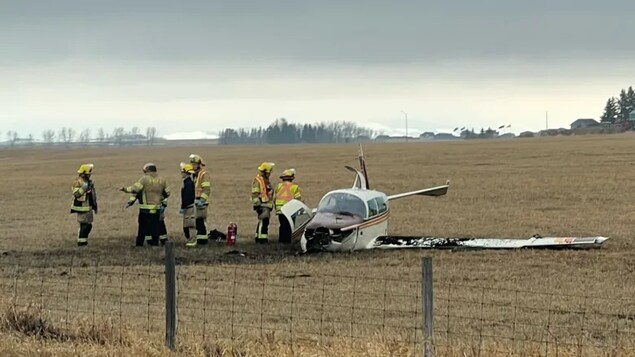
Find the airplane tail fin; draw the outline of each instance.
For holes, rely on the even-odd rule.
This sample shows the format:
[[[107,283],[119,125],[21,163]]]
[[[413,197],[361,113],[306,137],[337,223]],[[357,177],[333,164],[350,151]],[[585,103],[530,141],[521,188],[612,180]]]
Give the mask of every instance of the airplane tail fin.
[[[362,147],[360,142],[359,147],[359,154],[358,154],[360,166],[361,171],[354,168],[350,166],[345,166],[345,168],[352,172],[356,173],[355,183],[354,181],[353,188],[365,190],[370,188],[368,180],[368,176],[366,168],[365,159]]]
[[[365,158],[363,152],[362,144],[360,142],[359,145],[359,149],[358,153],[360,165],[360,168],[364,177],[366,184],[366,189],[370,189],[370,183],[369,185],[368,175],[366,167]]]

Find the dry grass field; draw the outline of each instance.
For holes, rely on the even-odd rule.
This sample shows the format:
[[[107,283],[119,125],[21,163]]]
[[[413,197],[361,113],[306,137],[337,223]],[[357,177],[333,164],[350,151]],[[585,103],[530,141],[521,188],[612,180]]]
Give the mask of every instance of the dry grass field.
[[[447,197],[413,197],[394,202],[389,228],[392,234],[529,238],[533,234],[560,236],[601,235],[611,237],[602,249],[583,251],[465,251],[431,250],[375,251],[295,256],[296,247],[258,247],[252,242],[256,219],[249,202],[250,184],[260,161],[275,161],[274,181],[284,168],[295,167],[306,198],[313,207],[328,190],[351,186],[354,178],[343,166],[357,166],[355,145],[307,146],[126,148],[73,150],[16,149],[0,151],[0,281],[3,316],[0,320],[0,356],[20,355],[281,356],[397,356],[421,354],[420,257],[433,256],[435,291],[435,333],[438,355],[635,355],[635,276],[633,191],[635,135],[617,135],[487,141],[364,145],[371,187],[392,193],[440,184],[451,180]],[[135,247],[136,207],[123,210],[127,197],[117,189],[138,179],[145,162],[155,162],[173,191],[166,220],[170,237],[176,241],[179,282],[179,332],[177,353],[163,348],[163,248]],[[237,249],[247,252],[246,256],[224,254],[232,249],[218,243],[195,249],[184,249],[178,209],[180,188],[179,163],[195,152],[205,157],[213,178],[209,226],[224,231],[230,221],[238,223]],[[69,213],[71,184],[79,164],[92,161],[100,207],[87,248],[76,248],[77,222]],[[271,240],[276,240],[277,221],[273,219]],[[337,315],[348,316],[338,323]]]

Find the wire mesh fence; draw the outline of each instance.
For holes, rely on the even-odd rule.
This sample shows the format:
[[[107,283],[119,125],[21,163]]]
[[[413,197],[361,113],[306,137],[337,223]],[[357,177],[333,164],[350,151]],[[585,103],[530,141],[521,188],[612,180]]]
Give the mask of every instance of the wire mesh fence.
[[[44,320],[50,326],[55,326],[55,331],[63,331],[58,338],[63,339],[73,338],[78,330],[92,331],[92,335],[98,339],[100,334],[108,333],[109,342],[124,343],[127,331],[143,332],[148,335],[164,333],[164,266],[149,264],[139,266],[117,267],[82,264],[77,266],[72,258],[66,267],[51,269],[33,269],[22,266],[15,266],[10,276],[0,280],[0,296],[5,308],[14,311],[11,318],[16,319],[15,311],[22,311],[21,321],[12,321],[28,328],[35,320],[39,320],[28,333],[39,334],[47,332],[39,330]]]
[[[177,345],[181,336],[188,336],[198,341],[271,339],[286,344],[318,343],[326,344],[343,339],[363,343],[374,340],[399,344],[418,354],[424,354],[425,330],[425,297],[429,293],[434,306],[431,316],[433,356],[471,355],[531,355],[550,356],[565,355],[635,354],[635,299],[616,299],[595,295],[580,296],[557,292],[549,293],[491,287],[465,285],[433,280],[432,289],[425,288],[423,273],[421,279],[376,277],[351,274],[310,274],[269,270],[251,266],[176,265],[176,325]],[[79,330],[88,331],[92,340],[106,340],[113,343],[129,343],[128,333],[162,341],[166,333],[166,266],[152,262],[142,265],[122,267],[102,266],[98,262],[77,264],[71,259],[67,267],[51,269],[17,266],[0,279],[0,295],[5,308],[23,311],[28,308],[33,318],[44,318],[67,336],[77,336]]]
[[[421,328],[420,281],[397,280],[326,274],[315,276],[298,273],[286,274],[249,271],[243,267],[223,268],[208,267],[193,273],[178,272],[178,330],[197,333],[201,339],[216,338],[236,339],[241,338],[258,338],[267,334],[275,336],[277,340],[292,343],[305,340],[327,342],[331,339],[342,339],[365,340],[381,335],[405,344],[419,345],[422,341]]]
[[[617,299],[589,295],[585,296],[562,293],[552,293],[456,284],[444,284],[440,282],[435,291],[435,346],[438,351],[449,352],[469,348],[485,355],[520,355],[561,356],[629,355],[635,354],[635,299]]]

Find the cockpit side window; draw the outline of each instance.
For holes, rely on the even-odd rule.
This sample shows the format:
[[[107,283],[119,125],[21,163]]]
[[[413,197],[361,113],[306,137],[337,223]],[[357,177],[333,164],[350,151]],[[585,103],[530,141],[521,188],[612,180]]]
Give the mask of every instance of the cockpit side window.
[[[387,205],[385,201],[382,197],[376,197],[375,200],[378,207],[378,213],[382,213],[386,211],[387,209]]]
[[[372,199],[368,201],[367,202],[369,209],[369,213],[368,217],[371,218],[379,214],[379,208],[375,199]]]

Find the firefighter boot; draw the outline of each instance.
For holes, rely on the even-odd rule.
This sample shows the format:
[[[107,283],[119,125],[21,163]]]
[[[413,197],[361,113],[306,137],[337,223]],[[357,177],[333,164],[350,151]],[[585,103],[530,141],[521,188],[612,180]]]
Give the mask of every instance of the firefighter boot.
[[[188,247],[197,247],[196,230],[197,229],[184,227],[183,229],[186,240],[186,242],[185,246]]]

